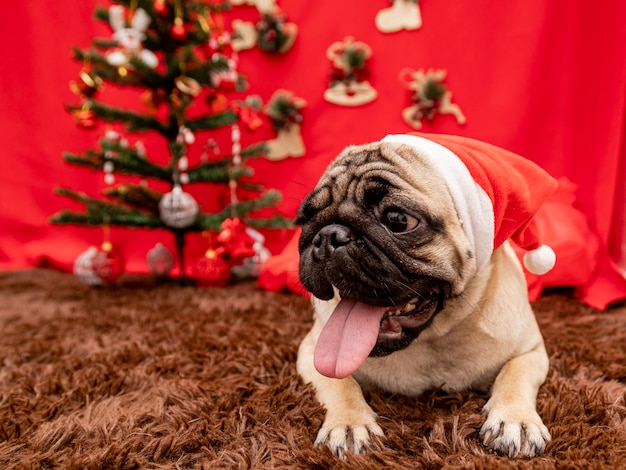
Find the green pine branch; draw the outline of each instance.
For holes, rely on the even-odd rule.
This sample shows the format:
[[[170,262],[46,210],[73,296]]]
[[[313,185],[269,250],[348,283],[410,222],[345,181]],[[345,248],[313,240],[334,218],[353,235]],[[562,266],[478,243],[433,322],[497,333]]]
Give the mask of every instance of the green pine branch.
[[[106,105],[94,99],[86,100],[85,104],[97,117],[107,122],[121,122],[125,124],[126,129],[130,132],[139,132],[156,131],[167,136],[170,131],[168,126],[165,125],[153,116],[139,113],[134,111],[114,107]],[[84,106],[67,105],[66,108],[71,112],[81,110]]]
[[[120,202],[126,205],[134,207],[142,211],[158,216],[159,212],[158,206],[162,196],[161,192],[153,190],[143,185],[126,184],[107,189],[103,192],[107,197]]]
[[[105,224],[133,227],[151,228],[152,229],[165,227],[163,223],[158,216],[142,212],[135,209],[112,202],[91,197],[85,194],[65,188],[57,188],[55,192],[59,195],[67,197],[85,205],[86,212],[81,212],[69,210],[63,210],[56,214],[51,218],[51,222],[55,224],[64,224],[98,226]]]
[[[243,220],[246,224],[254,228],[261,229],[293,229],[295,226],[292,219],[286,217],[279,214],[275,214],[271,217],[267,218],[251,218],[245,217]]]

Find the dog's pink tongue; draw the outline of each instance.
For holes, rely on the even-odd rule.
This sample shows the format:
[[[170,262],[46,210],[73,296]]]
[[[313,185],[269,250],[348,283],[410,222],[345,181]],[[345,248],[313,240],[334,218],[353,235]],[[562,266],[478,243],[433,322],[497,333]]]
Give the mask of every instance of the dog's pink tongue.
[[[325,376],[335,378],[344,378],[356,371],[365,361],[376,344],[380,326],[381,319],[386,309],[382,307],[374,307],[349,299],[343,299],[337,306],[324,327],[318,339],[314,355],[314,364],[319,373]]]

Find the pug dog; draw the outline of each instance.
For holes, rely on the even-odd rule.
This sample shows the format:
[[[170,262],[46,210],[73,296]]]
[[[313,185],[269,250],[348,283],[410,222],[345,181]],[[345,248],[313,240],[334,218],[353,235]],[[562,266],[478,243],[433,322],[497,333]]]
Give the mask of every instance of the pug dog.
[[[302,230],[299,242],[301,282],[312,295],[315,322],[298,349],[297,370],[305,383],[310,383],[327,414],[314,444],[327,444],[336,455],[364,452],[373,436],[384,436],[376,415],[364,399],[362,387],[374,387],[387,392],[416,396],[432,388],[447,391],[483,390],[490,393],[484,408],[486,418],[479,433],[484,446],[509,457],[540,455],[551,437],[536,410],[536,397],[550,366],[542,337],[529,302],[523,268],[506,238],[533,238],[525,232],[532,224],[532,216],[557,183],[532,163],[505,150],[463,137],[418,134],[388,136],[380,141],[346,148],[330,165],[313,191],[304,199],[296,219]],[[546,262],[549,269],[554,263],[553,251]],[[486,175],[481,187],[474,178]],[[534,264],[536,271],[545,271],[547,267]],[[527,192],[534,201],[526,202]]]

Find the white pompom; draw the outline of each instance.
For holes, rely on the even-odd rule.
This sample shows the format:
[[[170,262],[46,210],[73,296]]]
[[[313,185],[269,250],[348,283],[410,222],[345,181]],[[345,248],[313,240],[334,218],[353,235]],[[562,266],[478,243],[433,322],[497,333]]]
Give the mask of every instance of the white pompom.
[[[542,275],[547,273],[555,266],[556,260],[556,255],[552,248],[546,245],[542,245],[536,249],[527,252],[523,258],[523,262],[528,271],[537,275]]]

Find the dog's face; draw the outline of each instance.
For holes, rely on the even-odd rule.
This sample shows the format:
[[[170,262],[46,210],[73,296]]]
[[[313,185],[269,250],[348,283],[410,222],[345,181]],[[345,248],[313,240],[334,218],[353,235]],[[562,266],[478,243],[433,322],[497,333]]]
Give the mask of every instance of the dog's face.
[[[384,355],[408,346],[442,309],[448,297],[460,295],[476,270],[475,257],[454,207],[452,198],[442,177],[430,170],[423,157],[410,147],[392,143],[376,143],[347,148],[329,167],[316,187],[301,205],[297,221],[303,227],[300,242],[300,277],[305,287],[316,297],[327,300],[338,294],[342,299],[351,299],[359,304],[374,307],[380,312],[380,329],[372,355]]]

